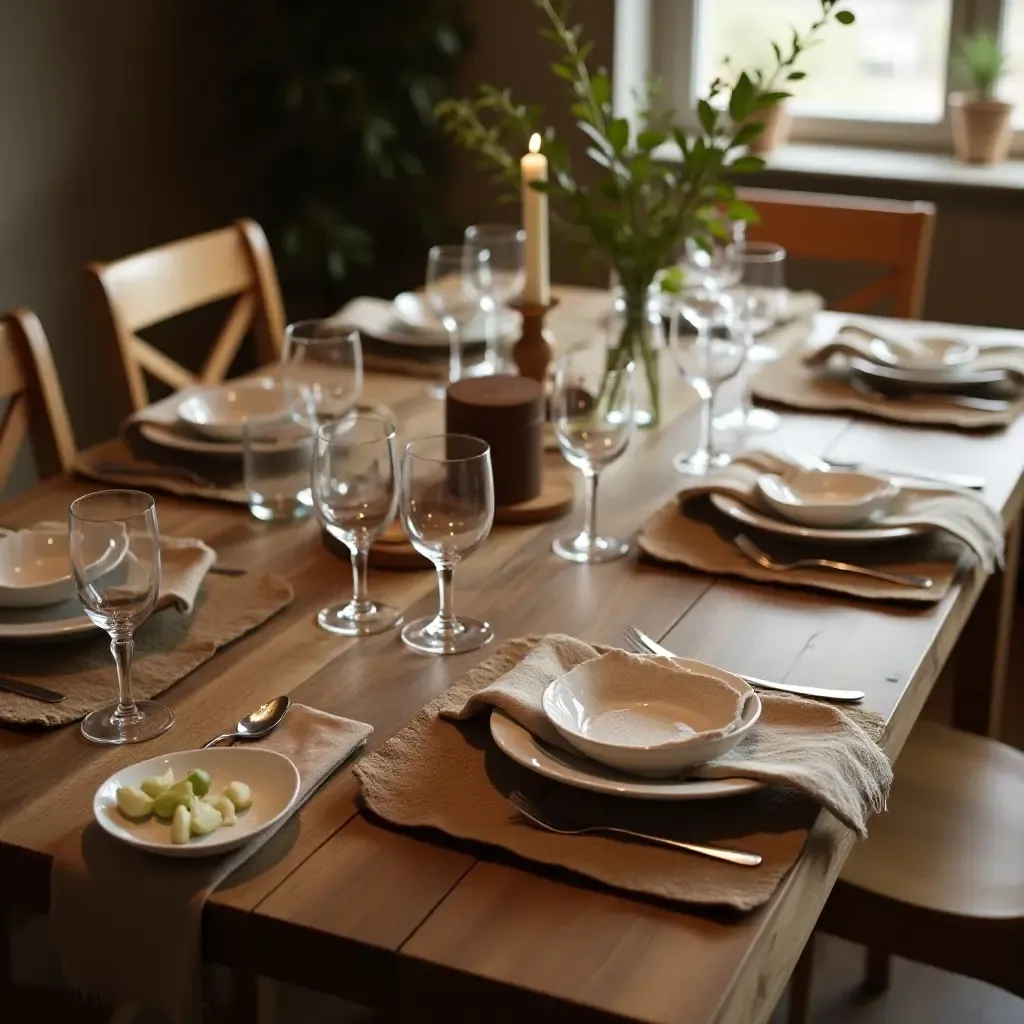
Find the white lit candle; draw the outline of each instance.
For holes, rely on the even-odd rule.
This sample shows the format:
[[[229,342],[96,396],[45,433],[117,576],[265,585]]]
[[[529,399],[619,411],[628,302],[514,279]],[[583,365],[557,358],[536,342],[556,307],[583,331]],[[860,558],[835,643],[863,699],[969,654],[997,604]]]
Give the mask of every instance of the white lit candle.
[[[525,284],[522,295],[522,302],[546,306],[550,303],[549,247],[548,234],[548,195],[532,188],[530,182],[548,180],[548,160],[540,151],[541,136],[535,133],[529,141],[529,152],[521,159],[522,195],[522,224],[526,233],[525,252]]]

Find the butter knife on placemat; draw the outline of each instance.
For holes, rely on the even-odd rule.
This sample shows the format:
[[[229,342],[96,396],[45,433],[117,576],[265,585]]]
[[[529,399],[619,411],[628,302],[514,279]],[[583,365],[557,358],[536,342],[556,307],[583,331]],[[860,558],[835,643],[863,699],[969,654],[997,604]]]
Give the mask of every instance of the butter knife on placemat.
[[[59,703],[64,701],[66,695],[39,685],[9,678],[4,676],[0,676],[0,689],[32,699],[50,703]]]

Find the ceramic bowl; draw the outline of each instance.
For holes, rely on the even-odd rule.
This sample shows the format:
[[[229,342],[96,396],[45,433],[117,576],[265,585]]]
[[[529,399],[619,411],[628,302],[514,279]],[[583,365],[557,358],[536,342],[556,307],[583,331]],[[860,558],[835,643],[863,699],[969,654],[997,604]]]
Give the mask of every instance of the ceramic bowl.
[[[907,340],[898,344],[875,336],[868,344],[873,358],[885,365],[910,371],[944,374],[955,373],[978,356],[977,346],[959,339],[947,337],[921,337]]]
[[[759,493],[771,509],[788,520],[808,526],[825,528],[846,527],[863,523],[888,510],[899,493],[899,486],[887,479],[860,472],[808,469],[784,475],[764,474],[758,480]]]
[[[654,778],[669,777],[718,757],[739,743],[755,724],[762,708],[756,693],[739,677],[703,664],[683,659],[643,657],[622,652],[611,652],[583,664],[551,683],[542,697],[545,714],[566,742],[589,758],[628,774]]]
[[[30,529],[15,532],[0,538],[0,608],[34,608],[58,604],[74,597],[76,592],[70,564],[68,533],[66,529]],[[107,539],[91,538],[87,578],[91,579],[114,568],[125,555],[126,545],[124,536],[113,534]]]
[[[288,393],[281,381],[267,377],[236,381],[192,390],[181,402],[178,408],[178,418],[194,430],[210,438],[223,441],[237,441],[241,439],[244,421],[248,418],[282,415],[288,407]]]

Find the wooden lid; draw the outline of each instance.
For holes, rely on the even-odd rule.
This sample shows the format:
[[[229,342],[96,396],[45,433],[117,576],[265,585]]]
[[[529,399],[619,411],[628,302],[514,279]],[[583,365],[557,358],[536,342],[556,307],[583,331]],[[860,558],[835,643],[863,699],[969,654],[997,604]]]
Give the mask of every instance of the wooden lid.
[[[532,406],[543,401],[543,387],[538,382],[526,377],[503,374],[462,379],[450,385],[447,390],[448,399],[460,405],[480,407],[496,410],[501,410]]]

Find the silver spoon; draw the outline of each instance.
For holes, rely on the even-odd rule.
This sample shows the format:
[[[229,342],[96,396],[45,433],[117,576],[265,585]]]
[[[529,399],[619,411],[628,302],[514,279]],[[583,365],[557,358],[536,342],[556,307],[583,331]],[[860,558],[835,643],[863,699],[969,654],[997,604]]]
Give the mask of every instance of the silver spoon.
[[[213,746],[226,739],[240,739],[249,741],[259,739],[273,731],[281,722],[289,708],[291,702],[289,696],[280,696],[260,706],[237,722],[235,731],[220,735],[203,745],[203,749]]]

